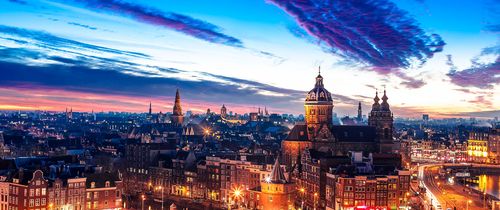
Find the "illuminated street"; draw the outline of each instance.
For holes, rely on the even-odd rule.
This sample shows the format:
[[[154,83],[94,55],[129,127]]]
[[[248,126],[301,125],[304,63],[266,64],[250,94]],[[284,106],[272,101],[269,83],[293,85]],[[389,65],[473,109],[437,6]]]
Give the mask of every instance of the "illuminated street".
[[[429,209],[431,202],[434,209],[439,209],[438,207],[445,209],[451,208],[452,209],[487,209],[485,202],[478,194],[471,192],[460,185],[450,181],[439,175],[440,166],[436,165],[421,166],[419,171],[423,174],[424,179],[423,179],[425,187],[427,191],[426,196],[426,205],[425,209]]]

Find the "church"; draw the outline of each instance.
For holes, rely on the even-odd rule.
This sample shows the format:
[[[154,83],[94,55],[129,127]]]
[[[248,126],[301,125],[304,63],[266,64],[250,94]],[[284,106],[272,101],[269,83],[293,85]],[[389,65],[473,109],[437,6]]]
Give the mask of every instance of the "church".
[[[376,93],[373,106],[368,119],[368,125],[333,125],[332,118],[332,114],[334,105],[331,93],[324,87],[323,78],[319,71],[314,88],[307,93],[304,106],[305,108],[305,122],[296,124],[292,129],[286,139],[282,141],[282,149],[283,161],[289,169],[299,161],[300,155],[305,149],[312,149],[336,156],[346,155],[350,151],[360,151],[374,153],[391,153],[393,145],[393,115],[387,102],[388,98],[385,89],[381,104],[377,93]]]

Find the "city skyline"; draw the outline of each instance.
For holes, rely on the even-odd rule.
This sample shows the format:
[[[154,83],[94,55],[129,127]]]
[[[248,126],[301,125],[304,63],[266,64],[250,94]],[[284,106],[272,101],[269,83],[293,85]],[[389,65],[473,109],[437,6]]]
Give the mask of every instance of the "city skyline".
[[[403,117],[419,117],[424,113],[437,117],[494,117],[499,115],[500,99],[494,96],[499,94],[499,48],[497,4],[493,1],[467,2],[462,5],[454,5],[450,2],[413,1],[399,2],[382,1],[324,3],[312,1],[302,4],[292,1],[255,1],[236,5],[223,1],[212,3],[177,2],[173,1],[166,3],[139,1],[135,4],[128,1],[33,1],[11,0],[2,2],[3,6],[0,10],[0,74],[0,110],[40,110],[61,111],[72,106],[74,111],[115,111],[146,112],[150,101],[155,111],[171,112],[176,88],[180,89],[185,111],[205,112],[207,108],[218,110],[224,103],[232,112],[247,113],[266,107],[274,113],[303,113],[303,101],[321,65],[321,74],[325,79],[325,86],[333,94],[334,112],[354,116],[360,100],[365,113],[370,109],[376,89],[380,92],[386,87],[393,114]]]

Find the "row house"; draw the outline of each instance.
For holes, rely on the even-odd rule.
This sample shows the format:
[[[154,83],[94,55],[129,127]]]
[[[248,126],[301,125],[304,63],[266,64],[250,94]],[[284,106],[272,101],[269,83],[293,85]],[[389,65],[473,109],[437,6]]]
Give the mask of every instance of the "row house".
[[[0,182],[0,209],[11,210],[74,210],[97,209],[122,209],[122,195],[123,185],[121,179],[117,174],[109,173],[101,173],[89,174],[84,178],[79,177],[71,178],[67,178],[59,177],[52,181],[45,178],[43,173],[40,169],[33,172],[26,172],[22,169],[9,181]]]
[[[52,209],[59,209],[70,208],[73,210],[83,210],[85,203],[85,196],[86,188],[85,184],[86,182],[86,178],[72,178],[64,179],[58,178],[51,183],[49,181],[49,186],[48,190],[49,196],[49,207]]]
[[[341,176],[330,173],[327,174],[327,184],[326,209],[346,209],[346,210],[359,208],[378,209],[397,209],[407,207],[410,197],[410,171],[397,171],[396,175],[376,176]]]
[[[105,172],[106,173],[101,173],[91,174],[87,175],[86,183],[86,209],[114,209],[118,210],[122,208],[122,204],[123,184],[118,174]]]
[[[46,210],[48,206],[48,195],[47,193],[48,181],[44,178],[42,170],[37,170],[32,173],[26,173],[22,168],[19,171],[9,184],[9,209],[14,210]]]

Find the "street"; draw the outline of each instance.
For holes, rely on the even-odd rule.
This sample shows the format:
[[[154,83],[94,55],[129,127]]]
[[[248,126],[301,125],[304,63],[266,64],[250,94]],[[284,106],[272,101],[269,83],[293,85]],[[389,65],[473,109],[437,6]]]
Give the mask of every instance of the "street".
[[[444,177],[440,176],[439,173],[440,165],[426,165],[419,167],[419,179],[426,190],[426,194],[424,202],[426,204],[424,209],[429,209],[433,207],[432,209],[449,209],[479,210],[488,209],[482,197],[475,193],[473,193],[458,183],[451,182]]]

